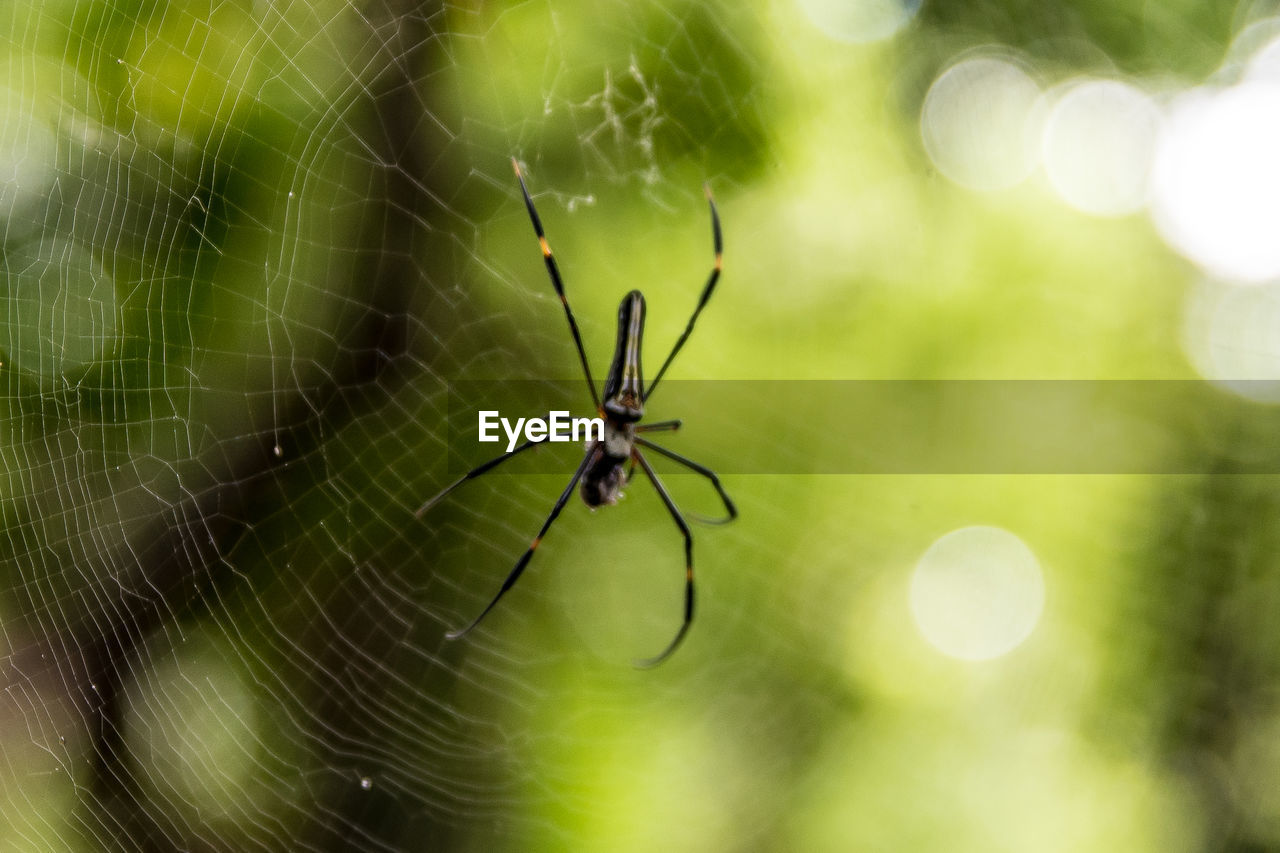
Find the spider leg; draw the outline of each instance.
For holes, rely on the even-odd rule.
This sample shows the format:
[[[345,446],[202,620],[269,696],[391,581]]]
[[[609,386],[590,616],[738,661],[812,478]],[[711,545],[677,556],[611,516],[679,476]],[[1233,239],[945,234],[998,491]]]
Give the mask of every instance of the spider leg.
[[[549,515],[529,547],[517,562],[493,599],[473,621],[463,629],[446,633],[446,638],[452,640],[460,639],[474,629],[495,606],[507,591],[516,583],[528,564],[541,541],[568,501],[581,477],[589,466],[601,455],[602,451],[598,449],[586,454],[565,489],[556,502]]]
[[[678,430],[682,424],[681,420],[677,419],[646,424],[638,424],[634,427],[635,433],[646,432],[669,431]],[[629,484],[632,479],[636,465],[634,457],[630,463],[624,483]]]
[[[636,661],[635,665],[642,668],[648,668],[658,665],[670,656],[680,644],[692,623],[694,608],[693,539],[688,525],[655,472],[643,455],[637,450],[633,450],[633,457],[640,465],[654,486],[684,538],[686,562],[685,602],[683,620],[680,629],[664,651],[655,657]]]
[[[678,430],[682,425],[682,420],[673,420],[649,423],[645,424],[637,424],[634,428],[637,433],[643,432],[672,431]]]
[[[728,514],[725,518],[713,519],[706,518],[689,513],[690,517],[707,524],[725,524],[737,518],[737,509],[723,488],[717,475],[710,469],[687,458],[642,438],[637,436],[635,440],[637,444],[650,449],[682,465],[707,478],[716,490],[723,503]]]
[[[415,513],[415,518],[421,518],[435,505],[450,493],[468,480],[479,476],[529,448],[542,443],[544,439],[526,441],[514,449],[495,458],[479,466],[456,480],[436,495],[425,502]]]
[[[647,400],[654,390],[667,369],[690,335],[699,315],[707,303],[721,274],[723,245],[720,222],[717,211],[709,186],[704,186],[705,192],[710,208],[713,232],[714,258],[713,267],[693,313],[686,327],[656,375],[644,393],[643,399]]]
[[[563,282],[558,267],[546,238],[540,218],[525,183],[519,164],[513,156],[511,163],[519,182],[527,210],[540,245],[546,267],[556,292],[563,306],[591,395],[595,410],[601,410],[600,401],[589,366],[587,357],[577,323],[566,296]]]

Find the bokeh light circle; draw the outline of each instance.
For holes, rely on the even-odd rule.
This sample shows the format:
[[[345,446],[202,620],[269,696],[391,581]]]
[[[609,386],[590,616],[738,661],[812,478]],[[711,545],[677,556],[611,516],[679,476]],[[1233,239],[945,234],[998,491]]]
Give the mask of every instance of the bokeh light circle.
[[[1043,158],[1047,177],[1057,194],[1070,206],[1085,213],[1102,216],[1119,216],[1133,213],[1145,207],[1149,174],[1161,120],[1159,108],[1149,96],[1132,86],[1114,80],[1088,80],[1071,84],[1050,110],[1044,127]]]
[[[1011,188],[1026,179],[1039,164],[1040,132],[1043,121],[1043,98],[1039,85],[1015,63],[1000,58],[983,56],[962,60],[945,71],[932,85],[924,101],[920,122],[923,142],[928,155],[941,172],[955,182],[972,189],[989,191]]]
[[[948,656],[971,661],[993,659],[1014,650],[1030,635],[1042,615],[1045,593],[1042,573],[1036,556],[1020,538],[999,527],[975,526],[955,530],[936,540],[918,561],[911,580],[909,605],[918,628],[929,643]]]
[[[1280,403],[1280,285],[1274,284],[1258,287],[1244,287],[1213,281],[1204,281],[1190,291],[1186,305],[1184,346],[1189,360],[1202,377],[1241,397],[1263,403]]]
[[[238,816],[251,807],[252,789],[250,781],[259,760],[254,747],[260,742],[258,727],[261,721],[254,695],[240,672],[223,658],[208,637],[197,635],[194,640],[162,658],[154,669],[128,682],[122,704],[122,734],[139,768],[141,783],[151,790],[155,801],[166,802],[179,814],[198,811],[204,820],[218,821]]]
[[[1249,82],[1228,89],[1196,89],[1177,99],[1161,134],[1152,175],[1152,213],[1158,229],[1169,245],[1216,277],[1244,283],[1261,283],[1280,276],[1280,105],[1280,83]]]
[[[838,41],[849,43],[862,43],[883,40],[894,35],[913,18],[920,8],[921,0],[799,0],[800,5],[809,20],[829,37]]]

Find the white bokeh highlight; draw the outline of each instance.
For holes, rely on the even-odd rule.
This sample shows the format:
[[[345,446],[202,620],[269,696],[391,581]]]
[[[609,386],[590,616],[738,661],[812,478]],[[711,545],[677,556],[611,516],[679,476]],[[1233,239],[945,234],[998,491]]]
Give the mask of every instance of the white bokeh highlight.
[[[920,8],[921,0],[799,0],[799,4],[810,22],[830,38],[845,43],[865,43],[883,40],[894,35],[911,21]]]
[[[1245,79],[1256,82],[1280,82],[1280,35],[1270,35],[1254,53],[1246,65]],[[1258,26],[1254,30],[1265,30],[1280,31],[1280,22],[1272,19]],[[1251,31],[1247,30],[1241,36],[1245,36]]]
[[[1280,275],[1280,82],[1248,82],[1225,89],[1200,88],[1189,92],[1174,100],[1158,144],[1152,177],[1151,214],[1158,229],[1170,246],[1217,278],[1243,283],[1263,283]]]
[[[1019,537],[999,527],[975,526],[955,530],[936,540],[917,563],[910,584],[910,608],[919,631],[932,646],[950,657],[971,661],[987,660],[1003,656],[1018,647],[1033,631],[1043,612],[1045,589],[1038,558]]]
[[[1061,199],[1076,210],[1096,216],[1122,216],[1137,212],[1145,207],[1150,169],[1161,121],[1160,109],[1151,98],[1131,85],[1114,80],[1085,80],[1069,84],[1050,110],[1044,125],[1043,164],[1050,184]]]
[[[1280,402],[1280,285],[1244,287],[1213,281],[1203,281],[1189,292],[1186,303],[1184,334],[1184,349],[1192,365],[1203,378],[1237,395],[1257,402],[1272,403]]]
[[[926,96],[920,120],[922,139],[929,157],[942,173],[956,183],[975,190],[992,191],[1010,188],[1024,181],[1039,165],[1041,128],[1043,124],[1044,103],[1040,87],[1020,66],[999,57],[974,57],[954,64],[935,80]]]

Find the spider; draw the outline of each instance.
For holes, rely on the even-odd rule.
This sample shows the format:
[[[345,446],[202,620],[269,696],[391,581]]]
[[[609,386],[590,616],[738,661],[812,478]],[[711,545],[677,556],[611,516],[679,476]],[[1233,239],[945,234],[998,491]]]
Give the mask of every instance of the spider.
[[[603,439],[592,441],[573,475],[538,532],[487,607],[465,628],[445,634],[449,640],[460,639],[477,626],[517,581],[580,481],[582,500],[591,508],[615,504],[638,464],[653,485],[683,537],[686,563],[683,622],[675,636],[659,655],[635,662],[640,667],[656,666],[671,655],[683,640],[692,622],[694,611],[693,540],[689,525],[640,448],[651,450],[709,479],[728,513],[723,519],[698,519],[717,524],[731,522],[738,513],[714,471],[645,439],[640,433],[678,430],[682,422],[678,419],[641,425],[644,406],[675,357],[689,337],[720,276],[722,267],[722,239],[718,213],[708,187],[705,191],[711,214],[714,248],[714,265],[691,317],[651,384],[646,388],[641,369],[641,348],[645,317],[645,299],[638,289],[626,294],[619,307],[615,354],[600,396],[597,392],[579,330],[565,293],[564,284],[517,160],[511,159],[551,282],[562,304],[595,409],[604,421]],[[468,472],[421,506],[415,514],[419,518],[457,487],[545,440],[530,440]],[[622,472],[629,461],[630,470]]]

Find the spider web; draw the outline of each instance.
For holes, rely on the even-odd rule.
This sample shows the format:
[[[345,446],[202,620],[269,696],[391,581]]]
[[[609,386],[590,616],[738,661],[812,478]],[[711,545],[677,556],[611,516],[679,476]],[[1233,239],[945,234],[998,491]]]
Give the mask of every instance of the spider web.
[[[1034,218],[942,188],[925,164],[914,127],[928,83],[946,58],[975,42],[1039,45],[1047,69],[1090,65],[1046,32],[1092,39],[1132,71],[1204,72],[1217,30],[1163,22],[1186,66],[1163,69],[1158,38],[1144,55],[1114,20],[1008,14],[962,22],[925,9],[910,36],[919,51],[829,44],[796,8],[656,0],[599,3],[425,4],[379,0],[300,2],[72,2],[8,4],[0,13],[0,206],[5,313],[0,340],[1,589],[0,832],[6,850],[360,850],[863,846],[987,849],[998,824],[1021,850],[1039,825],[1080,826],[1062,849],[1167,849],[1231,830],[1275,842],[1276,813],[1250,773],[1237,769],[1239,803],[1223,807],[1212,784],[1225,724],[1196,728],[1184,705],[1231,706],[1252,744],[1276,721],[1273,667],[1255,653],[1275,637],[1275,618],[1249,605],[1276,594],[1246,555],[1223,580],[1180,569],[1175,554],[1208,554],[1271,504],[1265,484],[1232,494],[1211,478],[902,477],[740,476],[727,483],[744,516],[738,526],[697,528],[700,615],[684,648],[656,672],[629,666],[669,641],[681,611],[680,537],[651,488],[637,483],[622,506],[595,515],[571,502],[516,591],[465,641],[443,638],[479,613],[564,486],[578,451],[553,447],[461,489],[419,521],[413,512],[448,481],[450,389],[464,380],[563,387],[579,370],[509,166],[520,160],[558,256],[598,381],[604,375],[619,296],[640,286],[649,300],[649,359],[680,333],[712,261],[702,184],[716,192],[726,226],[726,280],[669,379],[1188,377],[1177,343],[1178,267],[1139,224],[1102,232],[1033,197]],[[1010,666],[974,677],[929,652],[909,624],[903,573],[938,534],[971,523],[1000,524],[1037,543],[1063,606]],[[801,441],[837,453],[840,435],[808,420],[792,435],[759,434],[750,416],[772,402],[760,385],[708,429],[654,397],[652,417],[688,419],[666,444],[716,468],[776,472]],[[679,504],[712,514],[716,498],[701,480],[660,466]],[[1249,644],[1193,604],[1240,608],[1258,638]],[[1203,673],[1222,660],[1239,668],[1241,685],[1219,691]],[[1046,270],[1030,309],[1006,285]],[[974,805],[939,781],[959,777],[992,797]],[[1146,598],[1152,571],[1173,579],[1167,601]],[[1137,256],[1121,298],[1111,261]],[[1229,437],[1216,450],[1226,466],[1249,455]],[[1053,767],[1026,795],[1009,780]],[[1207,517],[1212,536],[1176,521]]]

